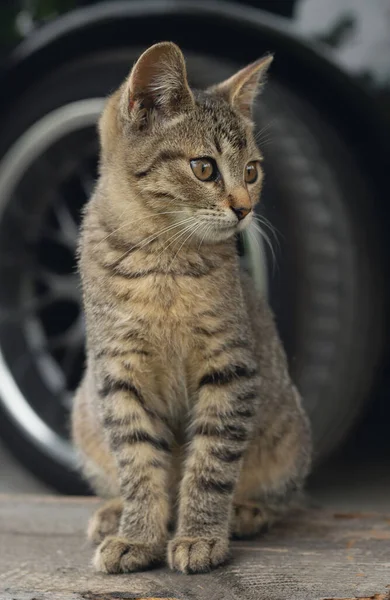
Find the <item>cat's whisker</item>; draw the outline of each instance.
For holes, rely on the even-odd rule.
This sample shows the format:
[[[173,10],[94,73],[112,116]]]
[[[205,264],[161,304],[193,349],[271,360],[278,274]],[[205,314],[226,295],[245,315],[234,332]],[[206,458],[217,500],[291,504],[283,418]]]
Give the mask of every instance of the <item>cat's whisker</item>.
[[[167,243],[170,242],[169,244],[163,246],[163,247],[159,255],[159,256],[163,255],[161,254],[166,251],[169,246],[170,246],[187,231],[192,225],[193,224],[190,224],[181,231],[179,232],[175,232],[169,239],[168,237]],[[195,217],[193,220],[196,221]]]
[[[248,228],[248,234],[252,241],[254,242],[258,249],[258,250],[260,254],[263,250],[263,249],[260,243],[259,238],[254,232],[252,228]]]
[[[127,227],[130,225],[137,224],[142,221],[153,218],[149,215],[145,215],[145,216],[134,219],[127,221],[112,231],[96,244],[94,251],[97,248],[110,237],[125,227]],[[188,210],[173,210],[167,211],[157,213],[155,214],[162,215],[166,215],[181,214],[183,213],[188,214]],[[127,211],[123,211],[122,215]]]
[[[206,234],[206,235],[210,235],[208,234],[213,231],[213,225],[211,224],[209,224],[208,227]],[[204,238],[205,240],[205,237]]]
[[[256,140],[256,142],[259,146],[263,147],[269,144],[274,138],[268,135],[264,137],[260,137],[260,138]]]
[[[260,253],[261,251],[261,247],[258,238],[254,233],[251,227],[250,226],[247,230],[247,233],[251,241],[257,246],[257,249]]]
[[[175,236],[175,238],[172,243],[176,242],[184,235],[195,226],[196,222],[194,219],[194,223],[191,223],[185,228],[180,233],[180,234]],[[169,246],[171,245],[170,243]],[[164,250],[166,249],[165,247]]]
[[[276,120],[277,119],[271,119],[268,123],[263,126],[260,130],[255,133],[255,138],[257,142],[258,142],[261,137],[264,133],[268,133],[270,129],[274,124]]]
[[[208,228],[207,236],[211,231],[212,233],[213,228],[212,225],[209,225],[209,230]]]
[[[206,223],[203,236],[200,241],[198,248],[198,252],[200,250],[201,246],[204,241],[206,236],[210,230],[211,229],[211,225]]]
[[[93,250],[95,250],[109,238],[120,230],[128,226],[133,224],[137,224],[142,221],[147,220],[153,218],[149,214],[142,217],[137,218],[134,220],[133,218],[127,221],[111,232],[101,240],[97,243]],[[182,213],[188,214],[188,210],[180,210],[176,211],[166,211],[155,213],[159,215],[176,214],[184,214]],[[125,213],[127,209],[122,212],[121,217]]]
[[[268,137],[268,138],[257,140],[257,144],[262,146],[261,147],[263,148],[270,145],[274,142],[274,138]]]
[[[111,232],[101,240],[94,246],[93,250],[96,250],[102,244],[112,235],[113,235],[123,227],[127,226],[125,225],[127,224],[122,224],[122,225],[115,229],[115,230]],[[121,219],[125,213],[126,211],[126,209],[124,209],[120,215],[119,218]]]
[[[168,238],[167,242],[172,241],[167,245],[165,244],[160,254],[165,251],[168,247],[190,227],[191,223],[197,220],[193,217],[189,217],[188,219],[183,220],[172,226],[166,229],[161,232],[151,240],[141,246],[141,248],[148,244],[152,241],[158,237],[163,233],[165,233],[170,230],[182,225],[186,225],[183,231],[176,232],[169,238]]]
[[[125,258],[129,254],[135,250],[139,250],[142,249],[165,233],[193,219],[193,217],[189,217],[191,218],[185,219],[160,230],[158,234],[153,234],[138,244],[132,246],[117,259],[119,262]]]
[[[268,235],[259,225],[259,224],[254,221],[253,220],[252,225],[260,234],[267,244],[270,250],[272,258],[273,270],[274,270],[277,261],[276,260],[276,255],[270,239]]]
[[[257,132],[255,136],[256,144],[262,147],[266,146],[273,142],[275,137],[273,131],[269,131],[271,124],[269,124],[269,126],[262,129],[261,131]]]
[[[173,243],[178,242],[188,231],[193,229],[196,226],[196,222],[186,226],[183,231],[179,232],[179,234],[174,234],[174,239],[169,245],[169,246]],[[166,272],[165,281],[166,281],[170,273],[170,271],[173,261],[176,258],[177,254],[177,252],[169,264]],[[161,252],[165,252],[167,246],[165,246]],[[180,250],[181,246],[179,249]]]
[[[264,252],[264,248],[260,243],[259,236],[254,233],[253,229],[249,228],[248,227],[248,232],[249,236],[253,243],[257,246],[259,254]],[[277,265],[273,259],[272,266],[272,274],[274,275]]]
[[[277,236],[282,236],[281,232],[264,216],[262,215],[257,214],[252,217],[260,224],[268,228],[274,237],[275,241],[277,243],[279,250],[280,248],[280,244],[279,237]]]
[[[118,227],[108,234],[103,238],[95,245],[93,249],[94,251],[97,249],[107,240],[113,235],[114,235],[119,231],[124,228],[130,225],[131,225],[132,221],[129,221],[125,223]]]
[[[186,237],[175,254],[172,260],[169,265],[168,271],[170,270],[174,261],[178,255],[180,251],[184,245],[195,233],[201,226],[202,224],[198,222],[194,225],[191,228],[190,234]],[[188,227],[187,230],[188,232]]]
[[[166,227],[161,230],[156,234],[152,234],[145,239],[140,242],[132,247],[129,251],[131,251],[136,248],[141,249],[152,242],[160,237],[165,233],[190,221],[192,221],[193,217],[189,217],[189,218],[179,221]]]

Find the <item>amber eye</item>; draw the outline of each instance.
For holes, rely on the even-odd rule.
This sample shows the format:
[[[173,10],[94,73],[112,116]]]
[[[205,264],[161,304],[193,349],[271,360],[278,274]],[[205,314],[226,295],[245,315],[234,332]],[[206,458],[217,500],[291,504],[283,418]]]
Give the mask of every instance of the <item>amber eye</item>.
[[[251,161],[246,165],[244,179],[245,177],[245,182],[251,184],[255,183],[258,177],[258,166],[256,161]]]
[[[219,176],[219,172],[217,166],[213,158],[203,157],[205,158],[200,158],[191,160],[190,163],[193,172],[198,179],[204,182],[212,181],[216,180]]]

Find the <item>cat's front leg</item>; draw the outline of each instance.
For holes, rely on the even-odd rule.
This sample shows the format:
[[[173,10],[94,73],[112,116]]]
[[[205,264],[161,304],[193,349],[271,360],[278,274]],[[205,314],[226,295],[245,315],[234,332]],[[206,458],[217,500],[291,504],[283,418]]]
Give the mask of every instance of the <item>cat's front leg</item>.
[[[224,357],[219,352],[217,361],[208,360],[198,379],[198,401],[194,409],[193,431],[180,490],[179,515],[177,533],[168,548],[168,561],[171,568],[186,573],[205,572],[224,562],[228,556],[229,526],[232,514],[232,501],[235,488],[240,472],[243,454],[249,442],[253,428],[257,407],[259,380],[256,365],[249,349],[241,349],[233,361],[231,355]]]
[[[141,378],[124,380],[106,375],[102,378],[98,390],[103,421],[110,445],[116,460],[123,506],[118,535],[106,537],[97,549],[94,560],[95,568],[99,571],[110,573],[129,572],[145,568],[164,558],[167,538],[167,532],[170,509],[168,495],[168,473],[171,461],[171,435],[164,418],[149,405],[139,382]]]

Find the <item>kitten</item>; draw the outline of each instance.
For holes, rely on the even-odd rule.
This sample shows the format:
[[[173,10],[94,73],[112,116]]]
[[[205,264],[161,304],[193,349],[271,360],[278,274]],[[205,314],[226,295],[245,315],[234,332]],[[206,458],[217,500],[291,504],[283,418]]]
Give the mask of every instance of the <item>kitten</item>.
[[[144,568],[167,557],[170,568],[186,573],[203,572],[227,560],[229,535],[243,537],[256,534],[290,508],[301,490],[310,462],[310,429],[297,391],[289,377],[285,355],[268,305],[254,294],[251,283],[240,270],[234,235],[249,223],[262,186],[261,154],[254,141],[251,109],[257,92],[262,85],[271,57],[258,60],[219,85],[202,92],[189,89],[183,55],[174,43],[160,43],[148,49],[138,60],[124,84],[109,99],[100,121],[101,155],[100,174],[96,189],[86,208],[80,244],[80,265],[87,330],[87,369],[74,401],[73,436],[83,462],[83,471],[98,495],[112,499],[99,509],[89,524],[89,537],[98,545],[94,561],[97,570],[115,574]],[[170,523],[176,528],[171,541],[167,537]]]

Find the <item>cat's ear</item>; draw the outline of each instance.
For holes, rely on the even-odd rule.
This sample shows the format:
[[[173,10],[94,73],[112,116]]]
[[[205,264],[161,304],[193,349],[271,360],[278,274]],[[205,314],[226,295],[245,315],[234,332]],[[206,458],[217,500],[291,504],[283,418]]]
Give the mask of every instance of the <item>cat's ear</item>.
[[[126,111],[128,115],[136,117],[153,110],[164,116],[170,116],[190,108],[194,103],[193,96],[188,84],[184,57],[178,46],[170,42],[163,42],[154,45],[144,52],[135,64],[125,85],[122,100],[122,110]]]
[[[266,74],[269,67],[273,60],[273,55],[267,55],[250,64],[236,73],[228,79],[212,87],[211,91],[221,95],[236,109],[247,117],[251,118],[253,105],[257,95],[261,92],[266,80]]]

